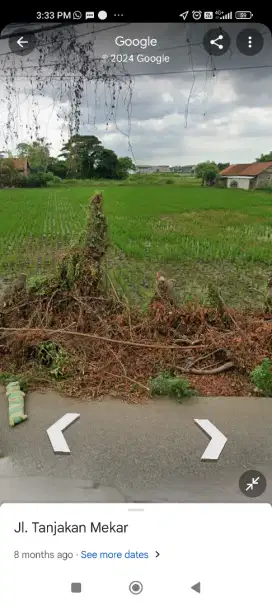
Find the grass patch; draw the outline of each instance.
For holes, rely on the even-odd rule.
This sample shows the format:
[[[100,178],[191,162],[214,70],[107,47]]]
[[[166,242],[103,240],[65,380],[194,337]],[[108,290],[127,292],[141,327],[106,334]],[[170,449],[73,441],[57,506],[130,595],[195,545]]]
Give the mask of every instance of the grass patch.
[[[249,192],[245,191],[199,187],[196,178],[167,175],[134,175],[121,183],[102,183],[105,211],[108,218],[110,235],[115,248],[107,267],[118,288],[125,288],[129,299],[144,306],[154,288],[154,278],[157,270],[164,270],[177,281],[177,292],[181,301],[193,300],[205,301],[207,281],[211,279],[222,289],[222,294],[226,302],[239,308],[260,308],[263,302],[265,284],[271,271],[272,215],[271,194],[261,191]],[[10,276],[17,272],[26,272],[28,276],[46,274],[55,266],[59,253],[81,232],[86,216],[88,200],[98,184],[91,181],[80,186],[70,186],[38,190],[14,189],[0,191],[0,276]],[[163,178],[173,179],[175,183],[170,185],[156,184],[163,182]]]

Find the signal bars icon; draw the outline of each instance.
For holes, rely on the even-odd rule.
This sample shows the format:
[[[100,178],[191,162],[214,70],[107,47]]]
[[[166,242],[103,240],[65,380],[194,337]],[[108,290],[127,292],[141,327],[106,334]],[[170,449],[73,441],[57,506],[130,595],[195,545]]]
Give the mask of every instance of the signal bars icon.
[[[234,17],[232,16],[233,14],[234,13],[230,12],[226,14],[225,14],[222,16],[220,16],[220,19],[231,19]]]

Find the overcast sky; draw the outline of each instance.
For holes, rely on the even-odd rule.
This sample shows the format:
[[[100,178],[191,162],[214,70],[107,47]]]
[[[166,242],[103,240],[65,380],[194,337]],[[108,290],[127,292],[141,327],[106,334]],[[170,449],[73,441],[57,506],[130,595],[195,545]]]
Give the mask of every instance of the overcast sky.
[[[224,21],[223,28],[231,37],[231,48],[223,57],[210,57],[201,44],[207,30],[218,28],[218,24],[130,24],[117,28],[105,23],[99,24],[78,26],[77,33],[81,44],[93,41],[93,58],[100,59],[104,55],[133,53],[133,61],[117,66],[123,90],[118,90],[117,107],[108,124],[111,104],[111,97],[106,86],[85,81],[80,130],[81,134],[96,134],[105,146],[112,149],[120,156],[129,155],[138,163],[176,165],[195,164],[206,159],[220,162],[243,163],[254,161],[257,156],[272,150],[272,68],[271,34],[264,26],[253,24],[229,24]],[[20,141],[29,140],[29,131],[34,127],[33,112],[37,115],[41,133],[52,145],[52,154],[57,155],[68,133],[66,113],[70,110],[67,95],[59,95],[62,84],[59,76],[46,86],[43,96],[36,94],[33,101],[29,79],[31,74],[34,87],[37,68],[37,55],[35,50],[28,56],[20,59],[12,54],[6,55],[9,51],[8,40],[3,40],[0,44],[0,69],[2,64],[0,84],[0,141],[1,149],[5,148],[4,134],[7,130],[7,100],[3,67],[15,67],[16,94],[12,98],[14,125]],[[258,29],[264,36],[264,49],[252,58],[241,54],[236,47],[237,34],[248,27]],[[157,45],[146,50],[118,48],[115,42],[117,36],[128,38],[157,38]],[[158,65],[137,62],[137,55],[169,55],[169,62]],[[59,60],[55,50],[53,56],[49,54],[45,64]],[[50,68],[44,67],[38,72],[45,77]],[[133,77],[131,87],[127,75],[130,71]],[[109,59],[105,58],[100,64],[108,65]],[[67,79],[71,73],[67,62]],[[9,141],[9,147],[14,147],[15,141]],[[73,78],[65,80],[72,86]]]

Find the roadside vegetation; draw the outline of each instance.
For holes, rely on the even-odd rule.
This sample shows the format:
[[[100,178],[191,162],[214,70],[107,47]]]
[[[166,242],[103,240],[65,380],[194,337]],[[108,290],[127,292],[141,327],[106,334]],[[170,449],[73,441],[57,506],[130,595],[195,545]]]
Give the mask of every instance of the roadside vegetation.
[[[188,186],[189,178],[180,178],[182,185],[141,185],[138,175],[137,186],[116,187],[113,183],[102,186],[105,210],[109,224],[109,231],[113,246],[107,257],[108,270],[117,290],[124,291],[130,302],[145,307],[154,289],[154,276],[158,269],[165,271],[169,277],[176,280],[176,291],[181,303],[196,300],[202,303],[207,303],[207,282],[213,281],[221,290],[226,303],[237,308],[261,309],[266,295],[266,284],[270,274],[272,226],[272,212],[271,195],[261,191],[224,190],[215,188]],[[82,186],[51,189],[8,189],[0,191],[0,274],[6,280],[22,270],[30,277],[47,273],[55,269],[60,253],[80,235],[86,216],[88,196],[96,191],[93,182],[91,187]],[[141,177],[144,181],[164,177],[154,175]]]
[[[62,150],[62,158],[51,158],[49,148],[43,141],[19,145],[20,156],[31,160],[32,170],[27,177],[12,169],[12,158],[0,158],[0,319],[0,381],[5,383],[14,375],[27,387],[54,385],[57,389],[76,395],[117,395],[136,400],[144,396],[169,396],[180,401],[197,394],[212,395],[256,394],[270,396],[272,392],[271,364],[272,352],[272,287],[271,264],[272,211],[271,192],[234,190],[218,187],[217,174],[224,167],[209,161],[198,165],[194,176],[185,176],[179,173],[136,174],[130,158],[119,158],[111,151],[104,148],[96,137],[77,136],[72,136]]]
[[[80,224],[73,242],[69,239],[61,248],[50,271],[28,279],[22,274],[5,293],[0,302],[1,381],[5,381],[10,374],[18,376],[30,387],[54,385],[58,390],[74,395],[100,396],[104,395],[123,396],[134,401],[147,396],[169,396],[181,402],[187,397],[198,395],[265,394],[270,393],[272,348],[271,293],[271,279],[262,308],[259,312],[230,308],[216,284],[213,271],[206,281],[206,304],[201,304],[197,299],[181,303],[175,286],[177,281],[157,270],[150,281],[145,307],[137,303],[138,284],[135,277],[141,265],[147,274],[147,264],[155,266],[155,256],[148,260],[142,252],[142,233],[151,233],[154,217],[156,228],[162,219],[158,192],[166,189],[156,187],[149,189],[154,194],[153,203],[145,204],[144,188],[127,189],[127,196],[116,196],[114,206],[109,197],[104,209],[102,192],[94,194],[87,204],[83,205]],[[172,253],[172,260],[180,259],[178,241],[175,234],[162,253]],[[172,188],[176,195],[168,200],[168,212],[175,214],[180,200],[180,188]],[[202,212],[216,214],[210,196],[206,198],[203,189]],[[157,246],[165,241],[162,237],[158,244],[158,234],[149,240],[154,244],[157,268],[163,257]],[[247,261],[241,247],[237,262],[237,270],[242,271]],[[187,200],[180,217],[191,214],[188,210],[190,189],[184,189]],[[179,265],[181,272],[180,290],[184,287],[185,254]],[[260,210],[259,203],[246,214],[249,223]],[[127,207],[128,191],[137,192],[138,204],[131,202]],[[130,266],[131,270],[129,284],[122,276],[122,269]],[[44,235],[37,206],[33,215],[38,216],[39,232]],[[229,191],[224,191],[225,201],[218,202],[223,205],[228,197],[233,208]],[[59,216],[70,216],[63,205]],[[197,265],[198,253],[193,254],[191,246],[190,254]],[[49,211],[54,217],[53,209],[58,206],[56,199]],[[126,247],[125,251],[120,249],[122,234]],[[261,244],[258,253],[265,259],[264,249]],[[207,224],[207,233],[211,233],[211,219]],[[247,264],[252,269],[258,257]],[[119,226],[126,213],[126,224]],[[242,197],[238,206],[241,213]],[[230,252],[222,245],[225,254]],[[46,237],[47,247],[51,238]],[[16,203],[18,191],[14,191]],[[264,196],[261,203],[266,207]],[[184,255],[187,248],[181,247]]]

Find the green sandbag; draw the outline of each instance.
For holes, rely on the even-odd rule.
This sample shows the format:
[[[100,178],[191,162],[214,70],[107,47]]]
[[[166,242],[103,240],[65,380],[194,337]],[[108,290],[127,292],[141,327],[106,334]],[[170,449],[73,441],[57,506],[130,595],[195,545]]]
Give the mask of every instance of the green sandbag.
[[[13,427],[15,425],[21,423],[29,417],[24,413],[24,401],[25,393],[20,390],[20,386],[19,382],[10,382],[7,386],[6,393],[8,400],[9,426]]]

